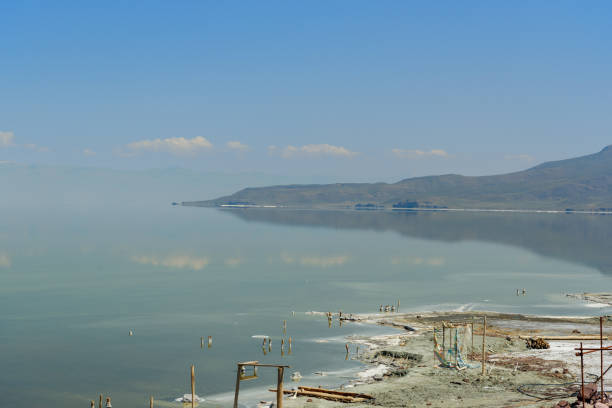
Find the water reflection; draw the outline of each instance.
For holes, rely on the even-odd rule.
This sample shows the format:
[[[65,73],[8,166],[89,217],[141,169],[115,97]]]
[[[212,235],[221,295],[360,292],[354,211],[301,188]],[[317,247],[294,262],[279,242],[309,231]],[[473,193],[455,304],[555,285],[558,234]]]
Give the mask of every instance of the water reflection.
[[[353,229],[396,232],[403,236],[449,242],[471,240],[510,245],[527,249],[541,255],[581,264],[595,268],[605,274],[612,274],[612,216],[567,214],[540,214],[429,212],[386,212],[255,209],[226,209],[220,210],[250,222],[260,222],[298,226],[321,227],[340,229]],[[441,263],[442,259],[422,260],[424,264]],[[398,258],[390,262],[402,262]]]

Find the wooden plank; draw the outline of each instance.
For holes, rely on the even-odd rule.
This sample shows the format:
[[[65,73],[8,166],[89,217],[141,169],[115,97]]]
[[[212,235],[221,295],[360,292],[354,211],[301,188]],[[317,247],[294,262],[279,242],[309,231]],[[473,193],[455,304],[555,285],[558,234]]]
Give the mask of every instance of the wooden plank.
[[[286,365],[265,364],[254,363],[249,362],[247,363],[238,363],[238,365],[245,366],[249,366],[266,367],[285,368],[290,368],[290,366]]]
[[[298,390],[312,391],[317,392],[322,392],[332,394],[347,396],[364,398],[369,399],[374,399],[374,397],[370,395],[358,393],[342,391],[323,389],[324,388],[319,388],[303,386],[298,386]]]
[[[353,397],[339,395],[321,392],[307,391],[297,389],[297,395],[300,396],[312,397],[319,398],[339,402],[350,402],[348,403],[357,402],[363,402],[367,400],[365,398]],[[283,390],[283,393],[287,395],[295,395],[296,391],[287,390]],[[270,389],[269,392],[277,392],[277,389]]]

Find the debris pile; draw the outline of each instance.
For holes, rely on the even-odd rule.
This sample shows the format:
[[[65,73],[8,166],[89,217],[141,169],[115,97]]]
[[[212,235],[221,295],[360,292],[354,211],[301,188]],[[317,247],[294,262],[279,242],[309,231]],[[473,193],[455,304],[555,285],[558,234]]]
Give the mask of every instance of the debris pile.
[[[592,408],[607,408],[612,407],[612,400],[608,394],[604,394],[603,400],[600,392],[598,392],[598,385],[593,383],[584,385],[584,396],[581,389],[577,394],[577,400],[571,404],[565,400],[560,401],[552,408],[578,408],[583,406],[583,401],[585,407]]]
[[[550,348],[550,344],[546,341],[541,338],[537,337],[535,338],[529,338],[526,340],[526,344],[527,348],[532,349],[548,349]]]
[[[487,360],[487,364],[495,364],[496,366],[508,368],[514,371],[529,372],[534,372],[547,377],[556,378],[564,380],[568,380],[571,376],[565,362],[558,360],[550,360],[537,357],[527,356],[529,357],[519,357],[499,355],[492,355]]]

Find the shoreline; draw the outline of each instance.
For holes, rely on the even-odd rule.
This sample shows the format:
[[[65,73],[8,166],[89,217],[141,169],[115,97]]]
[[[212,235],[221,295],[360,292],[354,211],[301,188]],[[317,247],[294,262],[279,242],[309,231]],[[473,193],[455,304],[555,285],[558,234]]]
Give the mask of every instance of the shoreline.
[[[449,311],[439,312],[354,314],[351,320],[344,320],[348,325],[352,321],[398,328],[398,333],[394,335],[346,338],[353,347],[369,344],[368,348],[358,359],[369,366],[365,371],[373,375],[360,378],[358,374],[346,384],[340,385],[339,390],[370,394],[376,398],[375,406],[403,406],[462,407],[519,406],[532,407],[553,406],[560,398],[537,399],[524,393],[529,393],[543,397],[552,392],[556,384],[565,390],[555,392],[571,402],[574,398],[569,395],[576,391],[576,387],[565,384],[579,380],[579,359],[574,356],[574,348],[580,341],[551,341],[551,348],[547,350],[529,350],[519,336],[567,335],[575,331],[586,334],[599,334],[598,318],[574,316],[545,316],[479,311]],[[486,376],[481,376],[481,367],[462,370],[435,367],[433,356],[432,326],[448,320],[470,319],[473,315],[477,321],[487,316],[486,354]],[[285,405],[290,408],[315,407],[339,407],[345,404],[305,397],[286,398]],[[586,374],[599,372],[599,353],[586,361]],[[419,362],[409,362],[405,359],[382,356],[383,350],[388,355],[406,353],[423,356]],[[474,350],[467,356],[475,358],[481,345],[482,332],[475,326]],[[612,325],[608,322],[604,329],[604,335],[612,336]],[[606,389],[612,389],[612,373],[606,380]],[[536,384],[552,384],[535,390],[528,389]],[[355,407],[371,407],[371,403],[350,404]],[[588,344],[599,345],[598,341],[584,341]],[[518,391],[522,387],[529,390]]]
[[[536,209],[505,209],[483,208],[417,208],[389,208],[361,209],[352,206],[348,207],[338,206],[321,206],[303,207],[283,205],[265,204],[225,204],[201,205],[196,202],[181,202],[179,206],[225,209],[264,209],[287,210],[310,210],[333,211],[356,211],[379,212],[489,212],[498,213],[553,214],[582,214],[605,215],[612,215],[612,211],[598,210],[588,210],[558,209],[554,210]]]

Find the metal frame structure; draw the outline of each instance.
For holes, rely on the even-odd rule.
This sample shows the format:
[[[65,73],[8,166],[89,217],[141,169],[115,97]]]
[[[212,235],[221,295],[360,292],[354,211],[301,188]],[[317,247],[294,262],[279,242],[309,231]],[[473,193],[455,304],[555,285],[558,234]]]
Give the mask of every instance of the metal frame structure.
[[[250,361],[248,362],[237,363],[237,372],[234,402],[233,408],[238,408],[238,404],[240,381],[245,381],[258,378],[257,373],[257,367],[274,367],[278,369],[277,388],[276,392],[277,396],[276,408],[282,408],[283,390],[283,384],[284,368],[290,368],[290,366],[285,365],[263,364],[259,364],[258,361]],[[248,366],[253,367],[253,375],[248,376],[243,374],[243,368]]]

